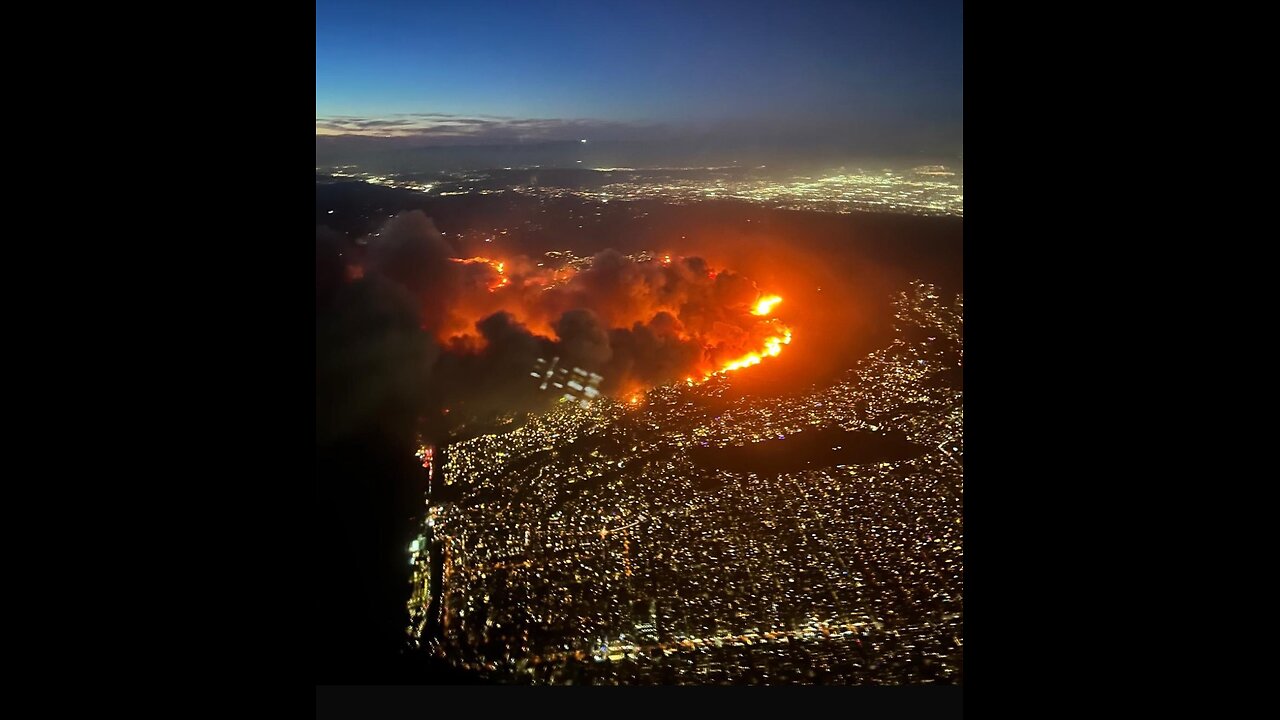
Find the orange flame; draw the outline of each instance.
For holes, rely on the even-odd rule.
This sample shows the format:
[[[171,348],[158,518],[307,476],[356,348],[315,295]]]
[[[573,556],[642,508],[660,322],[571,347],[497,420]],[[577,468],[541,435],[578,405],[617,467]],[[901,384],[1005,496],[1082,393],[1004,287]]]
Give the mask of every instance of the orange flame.
[[[765,358],[778,356],[781,352],[784,345],[790,344],[792,337],[792,333],[790,329],[779,324],[782,334],[770,336],[765,339],[761,350],[752,352],[723,364],[716,374],[729,372],[760,364]],[[768,295],[759,299],[752,310],[752,314],[758,316],[768,316],[778,304],[782,302],[782,297],[775,295]]]
[[[491,267],[497,274],[499,278],[496,284],[490,285],[488,289],[492,292],[509,284],[510,280],[504,275],[505,263],[501,261],[483,257],[474,257],[472,258],[450,258],[454,262],[464,264],[485,264]]]
[[[759,352],[751,352],[742,357],[724,364],[719,372],[727,372],[760,364],[765,357],[775,357],[781,353],[782,346],[790,344],[792,336],[790,329],[784,329],[782,336],[773,336],[766,338],[763,349]]]
[[[766,316],[770,315],[774,307],[782,301],[782,298],[776,295],[771,295],[760,298],[751,313],[758,316]]]
[[[442,342],[455,343],[460,351],[476,351],[484,346],[484,340],[474,331],[475,321],[499,308],[510,313],[533,334],[548,338],[556,336],[545,311],[523,294],[496,291],[513,284],[506,274],[506,261],[484,256],[464,258],[451,258],[452,262],[467,265],[485,264],[494,273],[481,280],[478,272],[474,277],[491,293],[498,293],[486,302],[473,297],[471,304],[458,303],[452,314],[437,332]],[[792,331],[772,315],[784,298],[774,294],[765,294],[746,307],[740,305],[724,310],[736,313],[746,312],[760,320],[750,323],[752,342],[745,347],[734,342],[735,352],[753,351],[726,361],[714,345],[715,340],[698,338],[705,341],[703,358],[683,380],[688,386],[717,376],[761,364],[766,359],[780,355],[783,347],[791,343]],[[513,259],[515,276],[522,287],[548,290],[571,281],[581,268],[575,264],[559,267],[545,267],[540,261],[535,268],[518,259]],[[634,407],[644,405],[645,399],[633,386],[615,394],[624,404]],[[673,264],[675,256],[664,253],[653,258],[666,267]],[[675,315],[680,308],[658,305],[647,309],[650,316],[659,309]],[[679,330],[679,338],[685,342],[696,337]],[[717,276],[717,270],[709,268],[706,276],[713,281]],[[623,326],[638,318],[628,318]]]

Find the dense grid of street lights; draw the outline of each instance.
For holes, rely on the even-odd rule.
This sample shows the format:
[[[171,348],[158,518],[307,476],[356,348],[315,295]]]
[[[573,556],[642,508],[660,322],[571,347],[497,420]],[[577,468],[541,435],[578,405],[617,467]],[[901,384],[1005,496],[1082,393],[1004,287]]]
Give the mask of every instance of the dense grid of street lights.
[[[886,170],[876,171],[837,172],[815,176],[802,176],[780,180],[757,178],[670,179],[664,182],[620,182],[607,185],[595,192],[575,193],[598,200],[664,199],[679,202],[691,202],[709,199],[730,199],[746,201],[773,208],[844,213],[858,211],[893,212],[926,215],[963,215],[963,188],[955,173],[926,169],[915,171]]]
[[[317,172],[336,178],[358,179],[373,184],[409,189],[435,196],[480,195],[512,191],[543,198],[573,197],[602,202],[653,199],[683,204],[713,199],[745,201],[772,208],[842,213],[857,212],[886,212],[921,215],[963,216],[963,172],[932,165],[906,169],[840,169],[821,174],[775,177],[747,168],[684,168],[641,170],[630,168],[583,168],[587,181],[559,183],[541,180],[537,184],[504,180],[503,173],[479,171],[435,174],[433,182],[425,182],[420,173],[394,174],[367,172],[355,166],[317,168]]]
[[[460,499],[433,505],[414,557],[418,585],[411,606],[420,643],[455,665],[507,682],[596,684],[813,683],[893,684],[962,680],[963,299],[944,299],[932,286],[915,282],[895,300],[897,337],[828,389],[786,398],[730,397],[731,376],[653,389],[636,405],[601,400],[587,409],[568,402],[510,432],[482,436],[446,447],[442,474]],[[773,442],[820,429],[904,434],[919,450],[912,459],[833,464],[815,456],[810,470],[755,472],[709,468],[692,457],[701,448],[725,448]],[[430,588],[428,542],[442,566],[440,587]]]

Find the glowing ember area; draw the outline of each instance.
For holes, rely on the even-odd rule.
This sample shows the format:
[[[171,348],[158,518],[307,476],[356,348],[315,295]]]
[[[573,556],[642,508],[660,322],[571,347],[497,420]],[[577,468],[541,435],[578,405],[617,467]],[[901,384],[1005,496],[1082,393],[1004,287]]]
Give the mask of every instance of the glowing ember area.
[[[436,369],[461,387],[484,377],[488,403],[519,396],[527,390],[522,379],[541,358],[559,358],[564,367],[603,377],[599,392],[627,404],[644,404],[643,391],[672,383],[697,383],[719,374],[757,365],[767,358],[778,356],[791,339],[790,327],[774,315],[782,296],[762,291],[752,279],[729,267],[714,267],[702,257],[640,251],[628,255],[609,248],[585,257],[564,249],[533,255],[467,256],[438,236],[423,245],[443,249],[436,263],[415,274],[413,265],[402,274],[418,287],[424,329],[434,335],[442,352]],[[385,269],[405,269],[392,252],[412,244],[403,237],[416,230],[429,238],[433,230],[424,218],[415,225],[412,217],[394,220],[380,237],[393,238],[377,254]],[[537,392],[518,402],[533,403],[547,393]],[[453,398],[445,392],[442,403]]]
[[[790,344],[793,333],[787,328],[782,336],[773,336],[766,339],[762,352],[752,352],[742,357],[725,364],[720,371],[725,372],[732,371],[760,364],[765,357],[775,357],[781,353],[782,346]]]
[[[490,285],[488,289],[492,292],[509,284],[510,280],[505,274],[505,262],[484,257],[474,257],[472,258],[450,258],[453,262],[466,265],[473,264],[482,264],[487,265],[494,270],[498,277],[497,281]]]
[[[760,298],[757,302],[754,308],[751,313],[758,316],[766,316],[770,315],[774,307],[782,301],[782,298],[776,295],[771,295]]]
[[[423,468],[427,469],[429,478],[433,471],[434,447],[429,445],[421,445],[415,453],[416,457],[421,460]]]

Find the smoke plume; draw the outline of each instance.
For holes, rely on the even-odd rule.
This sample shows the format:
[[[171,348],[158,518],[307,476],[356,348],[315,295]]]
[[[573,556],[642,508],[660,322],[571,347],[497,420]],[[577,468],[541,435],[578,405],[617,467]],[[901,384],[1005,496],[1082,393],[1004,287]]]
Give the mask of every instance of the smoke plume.
[[[355,303],[351,323],[371,322],[360,341],[384,349],[383,356],[367,359],[361,369],[386,375],[376,392],[379,398],[397,388],[436,406],[439,412],[462,412],[467,418],[535,408],[558,398],[539,389],[529,374],[540,358],[559,357],[563,367],[579,367],[605,378],[599,390],[615,397],[673,381],[700,380],[716,372],[753,365],[778,352],[790,341],[791,331],[769,312],[759,315],[757,302],[767,295],[749,278],[728,269],[715,269],[700,257],[627,256],[610,249],[571,263],[548,257],[462,257],[419,210],[392,217],[381,230],[365,239],[365,254],[335,264],[333,236],[323,232],[317,234],[317,301]],[[424,347],[413,347],[400,334],[411,325]]]

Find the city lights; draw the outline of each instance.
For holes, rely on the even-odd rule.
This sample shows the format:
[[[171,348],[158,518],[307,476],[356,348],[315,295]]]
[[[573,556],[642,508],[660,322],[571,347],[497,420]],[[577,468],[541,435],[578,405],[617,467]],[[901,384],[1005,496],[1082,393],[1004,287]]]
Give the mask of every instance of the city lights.
[[[726,397],[732,377],[691,378],[616,401],[602,397],[588,407],[567,402],[509,432],[489,434],[446,447],[443,473],[457,488],[456,499],[433,504],[427,528],[444,571],[434,594],[414,593],[414,638],[452,665],[508,682],[633,684],[815,681],[891,684],[945,680],[961,673],[963,622],[963,482],[962,299],[946,300],[931,286],[917,282],[896,298],[897,337],[830,388],[782,398]],[[738,452],[750,448],[773,454],[786,469],[743,471],[707,452]],[[865,449],[896,432],[917,449],[903,457]],[[822,453],[795,458],[789,444],[835,432]],[[763,355],[778,354],[790,333],[769,342]]]

